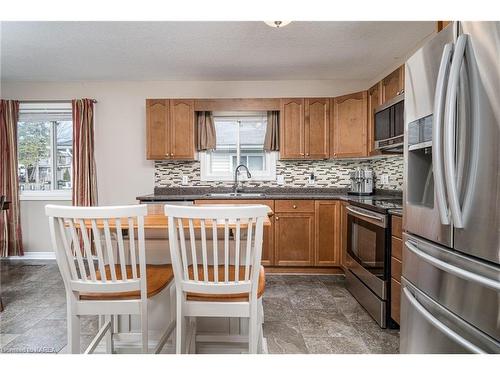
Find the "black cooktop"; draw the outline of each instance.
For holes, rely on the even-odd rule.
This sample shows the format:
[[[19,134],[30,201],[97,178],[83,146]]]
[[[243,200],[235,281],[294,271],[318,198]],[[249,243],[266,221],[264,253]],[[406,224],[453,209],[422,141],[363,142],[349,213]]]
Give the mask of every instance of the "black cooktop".
[[[357,198],[347,200],[350,204],[381,213],[386,213],[390,210],[397,209],[402,209],[402,198],[386,198],[364,197],[357,197]]]

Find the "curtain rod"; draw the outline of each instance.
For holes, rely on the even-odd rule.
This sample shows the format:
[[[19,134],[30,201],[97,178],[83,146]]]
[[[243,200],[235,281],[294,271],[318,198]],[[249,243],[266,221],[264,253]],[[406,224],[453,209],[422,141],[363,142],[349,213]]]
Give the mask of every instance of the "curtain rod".
[[[71,100],[20,100],[20,102],[29,103],[71,103]],[[98,103],[98,101],[94,99],[92,99],[93,104],[94,103]]]

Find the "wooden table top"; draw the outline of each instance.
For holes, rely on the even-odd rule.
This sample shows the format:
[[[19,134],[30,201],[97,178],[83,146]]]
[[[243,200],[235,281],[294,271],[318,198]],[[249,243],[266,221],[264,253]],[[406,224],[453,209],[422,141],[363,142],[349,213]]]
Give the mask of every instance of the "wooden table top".
[[[168,228],[168,217],[162,214],[158,214],[149,214],[144,217],[144,229],[164,229]],[[270,217],[274,215],[273,211],[269,207],[268,215],[264,221],[264,227],[271,225]],[[122,218],[120,222],[122,229],[128,229],[128,222],[127,218]],[[194,229],[198,229],[202,227],[199,219],[193,219],[193,225]],[[114,220],[109,220],[109,228],[116,229],[116,224]],[[96,220],[97,227],[101,229],[105,226],[104,225],[102,220]],[[189,228],[189,219],[183,219],[184,228]],[[216,206],[242,206],[245,204],[230,204],[220,205],[220,204]],[[91,220],[85,220],[85,226],[90,229],[91,227]],[[206,228],[212,228],[211,220],[206,220]],[[231,221],[228,225],[229,228],[236,228],[236,223]],[[224,228],[224,222],[219,222],[217,226],[220,228]],[[245,223],[241,222],[239,227],[244,228],[246,227]],[[201,204],[198,206],[209,206],[209,204]],[[138,226],[134,219],[134,227]]]

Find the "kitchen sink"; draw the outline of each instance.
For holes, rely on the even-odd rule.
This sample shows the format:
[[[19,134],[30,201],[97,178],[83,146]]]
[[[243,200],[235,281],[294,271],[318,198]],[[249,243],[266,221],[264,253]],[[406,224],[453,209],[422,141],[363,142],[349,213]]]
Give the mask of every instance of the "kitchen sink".
[[[225,198],[238,197],[255,198],[260,197],[264,197],[264,193],[248,192],[240,192],[236,193],[233,192],[229,193],[210,193],[206,196],[215,197]]]

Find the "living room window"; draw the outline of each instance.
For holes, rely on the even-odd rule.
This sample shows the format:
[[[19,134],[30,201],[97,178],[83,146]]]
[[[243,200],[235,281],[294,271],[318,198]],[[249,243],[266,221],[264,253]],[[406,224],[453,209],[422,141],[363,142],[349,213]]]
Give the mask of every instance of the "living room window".
[[[274,180],[276,176],[276,152],[266,152],[263,147],[267,126],[267,118],[266,113],[258,112],[251,112],[247,113],[214,113],[213,117],[216,134],[216,150],[200,153],[201,169],[201,179],[207,181],[228,181],[233,179],[235,168],[241,164],[246,165],[252,175],[251,180]],[[243,181],[247,177],[243,172],[240,176]]]
[[[71,102],[49,102],[45,103],[35,102],[21,102],[20,105],[17,136],[18,140],[18,171],[21,199],[71,199],[72,182],[73,138],[73,130]]]

